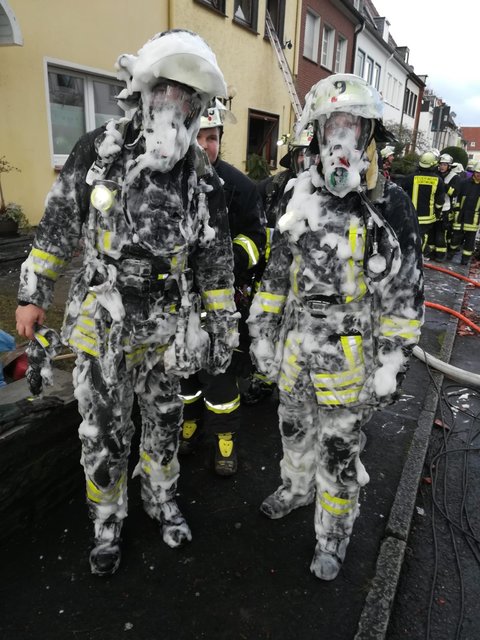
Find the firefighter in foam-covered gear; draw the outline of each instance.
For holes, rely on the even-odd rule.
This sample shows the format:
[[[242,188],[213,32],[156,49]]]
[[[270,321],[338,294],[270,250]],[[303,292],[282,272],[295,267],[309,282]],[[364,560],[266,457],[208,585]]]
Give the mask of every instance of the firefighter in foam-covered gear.
[[[164,541],[173,548],[191,539],[191,532],[175,500],[179,468],[177,450],[183,410],[178,379],[202,368],[216,374],[228,368],[233,348],[238,344],[237,319],[233,293],[233,257],[224,197],[219,179],[196,143],[201,114],[213,96],[226,93],[225,83],[211,48],[197,34],[184,30],[171,30],[152,37],[136,55],[121,55],[117,62],[118,77],[127,83],[118,102],[133,114],[131,118],[112,121],[79,139],[50,193],[29,257],[22,267],[17,314],[17,332],[32,339],[35,324],[42,324],[52,299],[55,281],[83,238],[84,252],[83,267],[72,281],[61,338],[77,353],[74,386],[82,421],[79,430],[89,510],[94,523],[94,546],[90,555],[91,571],[99,575],[110,575],[119,567],[121,526],[127,514],[127,471],[133,427],[131,416],[134,392],[138,398],[142,420],[140,456],[134,475],[140,475],[143,504],[148,515],[159,521]],[[202,326],[200,319],[200,297],[207,315]]]
[[[249,319],[252,358],[263,373],[278,383],[280,432],[282,437],[281,486],[261,504],[261,511],[271,519],[281,518],[296,508],[315,501],[314,523],[317,542],[310,570],[319,578],[332,581],[339,573],[359,507],[359,491],[370,479],[359,457],[365,440],[361,430],[375,410],[392,402],[397,396],[411,350],[418,340],[423,317],[423,281],[420,236],[414,209],[405,192],[378,172],[376,143],[389,141],[381,120],[383,105],[379,93],[361,78],[350,74],[336,74],[318,82],[308,94],[301,121],[315,123],[315,137],[310,151],[320,153],[320,163],[298,176],[292,189],[285,193],[269,260],[260,288],[253,301]]]
[[[410,197],[416,210],[422,237],[422,250],[425,258],[433,257],[435,249],[434,233],[435,223],[441,220],[446,191],[443,180],[437,171],[440,154],[434,149],[422,154],[419,159],[417,170],[403,179],[401,185]]]
[[[214,469],[218,475],[230,476],[236,473],[238,464],[236,441],[241,422],[241,403],[237,377],[248,375],[250,370],[249,341],[246,323],[250,303],[249,290],[256,266],[265,248],[265,228],[263,212],[255,183],[240,171],[219,157],[224,122],[236,122],[232,113],[217,99],[213,105],[205,111],[201,119],[201,126],[197,139],[221,179],[225,193],[234,254],[234,268],[237,308],[241,315],[240,330],[240,348],[235,353],[230,367],[222,374],[215,376],[202,372],[182,382],[182,397],[185,403],[184,422],[180,438],[180,453],[190,453],[202,434],[204,422],[206,431],[215,435]]]

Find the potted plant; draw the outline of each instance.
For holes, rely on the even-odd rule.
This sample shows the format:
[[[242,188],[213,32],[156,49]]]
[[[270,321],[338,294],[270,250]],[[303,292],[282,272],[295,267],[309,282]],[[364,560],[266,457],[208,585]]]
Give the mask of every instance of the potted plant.
[[[16,203],[6,203],[4,196],[1,179],[3,174],[13,171],[20,171],[17,167],[13,166],[4,156],[0,156],[0,236],[10,236],[18,234],[18,228],[28,228],[29,224],[21,206]]]

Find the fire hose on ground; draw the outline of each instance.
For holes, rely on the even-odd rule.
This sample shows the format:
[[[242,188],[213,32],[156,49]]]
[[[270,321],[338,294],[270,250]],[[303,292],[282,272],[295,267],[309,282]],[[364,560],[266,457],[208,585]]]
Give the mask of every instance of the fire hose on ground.
[[[442,373],[450,379],[463,384],[480,388],[480,375],[454,366],[439,359],[428,353],[417,345],[413,350],[413,354],[419,359],[430,367]],[[426,301],[424,306],[448,313],[458,318],[473,330],[480,334],[480,327],[462,314],[448,307],[435,303]],[[475,286],[479,287],[480,283],[467,277],[452,271],[448,269],[429,264],[425,264],[424,266],[447,274],[467,282]]]

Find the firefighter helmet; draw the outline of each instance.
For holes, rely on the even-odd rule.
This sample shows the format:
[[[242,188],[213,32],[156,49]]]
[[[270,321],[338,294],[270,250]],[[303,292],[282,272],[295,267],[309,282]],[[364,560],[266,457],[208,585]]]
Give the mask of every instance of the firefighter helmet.
[[[147,91],[157,84],[160,79],[170,80],[188,86],[207,98],[212,98],[216,96],[227,97],[227,91],[225,81],[216,59],[215,55],[206,42],[199,35],[185,29],[173,29],[155,35],[138,51],[137,55],[125,54],[120,55],[116,61],[117,77],[126,82],[126,88],[121,91],[118,97],[120,102],[126,104],[143,91]]]
[[[217,98],[216,98],[213,104],[205,109],[201,117],[200,129],[219,127],[223,127],[225,122],[229,122],[233,124],[237,122],[235,117],[231,111]]]
[[[362,78],[353,74],[334,74],[316,83],[307,94],[305,108],[308,112],[308,121],[318,120],[321,115],[328,115],[339,111],[346,112],[368,119],[381,119],[383,115],[383,102],[380,93]]]
[[[297,125],[294,126],[292,133],[290,137],[288,145],[292,148],[301,147],[308,147],[314,136],[313,125],[310,121],[306,126],[299,130]]]
[[[395,150],[394,147],[387,145],[387,146],[383,148],[380,152],[382,158],[384,159],[390,156],[395,154]]]
[[[473,172],[475,172],[480,173],[480,161],[477,161],[473,166]]]
[[[440,155],[439,159],[439,163],[445,163],[451,165],[453,162],[453,158],[450,154],[444,153]]]
[[[432,151],[427,151],[422,154],[419,159],[419,166],[422,168],[431,168],[435,167],[438,163],[438,159]]]

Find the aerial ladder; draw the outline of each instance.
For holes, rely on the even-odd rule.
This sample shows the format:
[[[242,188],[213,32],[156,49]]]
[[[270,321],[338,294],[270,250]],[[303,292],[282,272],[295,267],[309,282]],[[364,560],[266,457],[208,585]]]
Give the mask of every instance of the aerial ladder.
[[[266,21],[267,33],[271,43],[273,45],[284,79],[290,98],[293,109],[297,120],[300,118],[302,112],[302,108],[297,94],[292,75],[281,44],[278,37],[269,12],[266,10]]]

